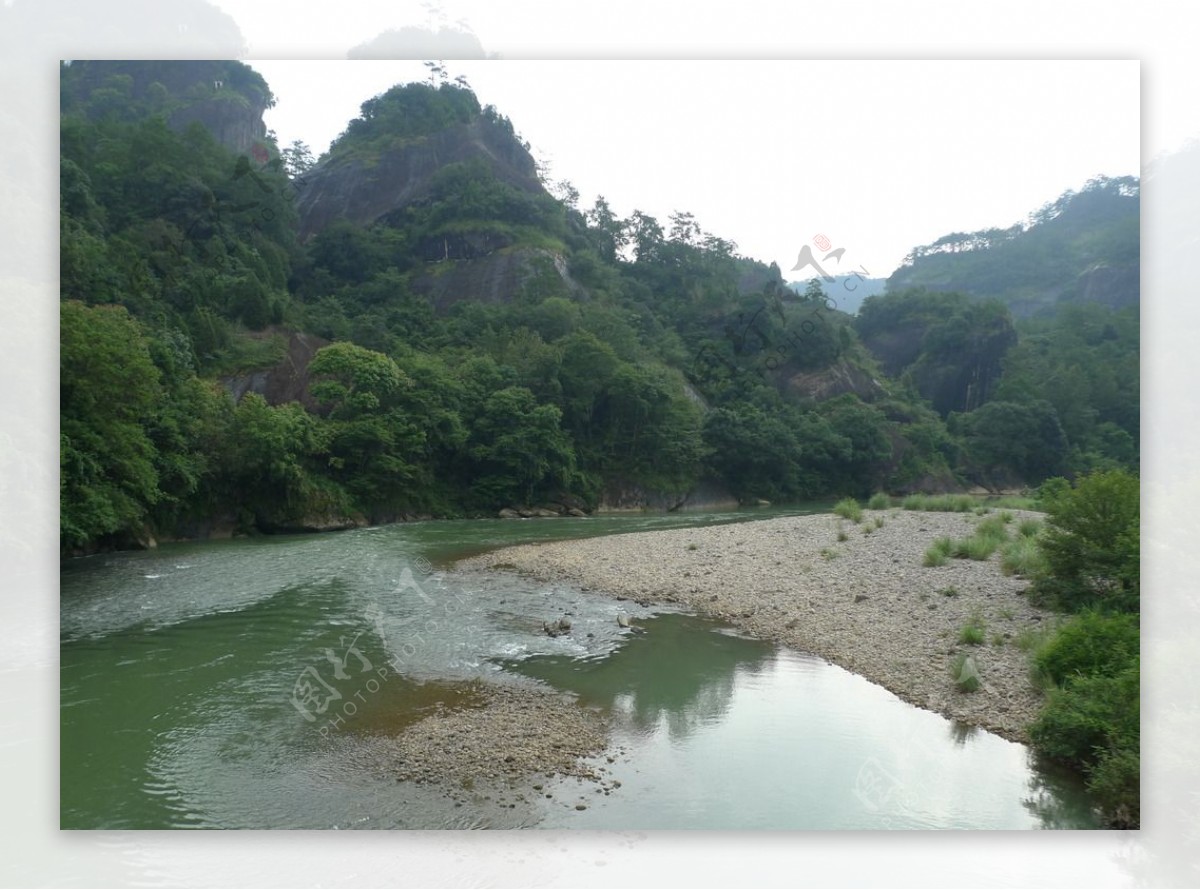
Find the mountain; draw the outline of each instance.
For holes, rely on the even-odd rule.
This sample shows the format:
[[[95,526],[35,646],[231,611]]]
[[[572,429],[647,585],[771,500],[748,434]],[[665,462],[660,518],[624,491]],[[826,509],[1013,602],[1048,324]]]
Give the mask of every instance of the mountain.
[[[267,143],[263,113],[274,104],[274,98],[262,76],[243,64],[229,61],[175,61],[153,62],[107,61],[64,62],[60,74],[60,99],[63,113],[80,113],[94,120],[115,119],[130,121],[159,115],[172,130],[182,133],[193,123],[201,124],[221,145],[236,153],[254,153],[265,158]]]
[[[1069,303],[1096,303],[1115,309],[1138,304],[1140,296],[1140,184],[1136,177],[1111,178],[1100,176],[1089,181],[1080,192],[1068,191],[1030,215],[1026,221],[1007,228],[948,234],[930,244],[914,249],[887,281],[887,291],[894,293],[916,287],[934,291],[960,292],[976,298],[995,298],[1004,303],[1017,318],[1052,314],[1058,306]]]
[[[887,286],[887,279],[877,278],[864,278],[856,274],[832,275],[833,281],[824,282],[824,288],[837,310],[852,316],[857,314],[864,300],[884,292]],[[787,286],[797,293],[803,293],[809,281],[791,281]]]
[[[639,210],[619,219],[602,197],[586,210],[549,194],[512,123],[435,65],[425,83],[400,84],[368,100],[316,163],[297,146],[281,150],[261,121],[273,98],[262,78],[240,62],[76,62],[62,69],[60,188],[62,548],[65,554],[175,537],[324,529],[409,518],[650,508],[961,488],[977,482],[1037,482],[1049,472],[1106,460],[1136,461],[1136,388],[1101,372],[1136,367],[1136,324],[1090,317],[1021,341],[1003,304],[972,310],[965,295],[941,307],[917,300],[888,308],[893,296],[870,296],[856,320],[832,288],[811,281],[802,292],[786,285],[778,267],[747,257],[682,211],[662,222]],[[1046,341],[1097,379],[1094,389],[1040,346]],[[1011,433],[1024,428],[1042,435],[1034,462]],[[892,318],[906,334],[875,356]],[[963,349],[987,341],[976,363],[958,361]],[[1013,376],[1004,362],[1023,356]]]

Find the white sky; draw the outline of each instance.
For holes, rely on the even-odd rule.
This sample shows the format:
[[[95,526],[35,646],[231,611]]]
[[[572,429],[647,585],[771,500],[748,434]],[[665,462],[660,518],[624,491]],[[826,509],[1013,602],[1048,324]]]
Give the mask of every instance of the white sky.
[[[1139,70],[1138,61],[644,61],[537,61],[504,59],[447,62],[450,76],[465,75],[481,101],[508,115],[539,159],[549,160],[551,179],[568,179],[579,191],[585,208],[601,193],[621,216],[641,208],[665,225],[674,210],[691,211],[705,229],[737,243],[742,254],[778,264],[788,277],[801,246],[820,232],[846,251],[838,270],[865,269],[873,276],[887,277],[911,248],[951,232],[1010,225],[1069,188],[1078,188],[1093,175],[1137,175],[1140,169]],[[300,138],[319,154],[342,131],[363,101],[398,82],[425,79],[426,69],[417,61],[250,61],[267,79],[279,102],[266,118],[283,145]],[[254,50],[250,24],[238,19]]]

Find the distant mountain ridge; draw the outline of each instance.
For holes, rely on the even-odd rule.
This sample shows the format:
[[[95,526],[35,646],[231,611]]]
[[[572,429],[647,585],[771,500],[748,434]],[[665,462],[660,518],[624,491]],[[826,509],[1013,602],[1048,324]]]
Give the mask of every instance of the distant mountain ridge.
[[[849,315],[856,315],[865,299],[882,293],[886,290],[887,278],[864,278],[856,274],[833,275],[833,282],[822,281],[823,288],[833,307]],[[788,282],[787,286],[799,294],[803,294],[809,282],[804,280]]]
[[[887,291],[894,294],[915,287],[941,292],[956,291],[977,298],[999,298],[1017,318],[1052,314],[1060,304],[1091,301],[1116,310],[1140,302],[1140,184],[1137,177],[1110,178],[1098,175],[1077,192],[1070,190],[1030,215],[1026,221],[1005,229],[995,228],[968,233],[952,233],[913,250],[887,281]]]

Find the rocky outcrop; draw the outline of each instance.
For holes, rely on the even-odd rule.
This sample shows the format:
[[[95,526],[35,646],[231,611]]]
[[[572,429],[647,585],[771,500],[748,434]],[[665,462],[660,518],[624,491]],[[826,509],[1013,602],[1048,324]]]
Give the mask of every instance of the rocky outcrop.
[[[399,141],[388,149],[374,154],[352,152],[323,161],[305,175],[297,200],[300,239],[306,240],[336,220],[346,220],[357,225],[368,225],[428,195],[434,175],[447,164],[483,160],[500,180],[521,189],[540,193],[542,189],[533,158],[525,148],[497,122],[486,117],[479,117],[469,123],[455,125],[428,136]]]
[[[170,115],[168,122],[172,129],[182,132],[195,121],[201,124],[213,135],[215,140],[237,154],[257,154],[265,152],[266,127],[262,117],[267,105],[240,101],[236,98],[212,98],[181,108]]]
[[[570,495],[561,495],[560,501],[552,502],[530,507],[507,507],[500,510],[498,514],[499,518],[509,519],[526,518],[547,518],[564,516],[579,517],[587,517],[586,504],[580,499]]]
[[[663,511],[733,509],[740,505],[738,500],[722,486],[713,481],[702,481],[689,489],[675,492],[649,490],[638,484],[620,480],[611,480],[602,493],[600,502],[596,509],[596,513]]]
[[[564,256],[545,248],[511,247],[503,245],[488,254],[487,246],[497,241],[478,234],[471,239],[457,238],[452,249],[448,238],[446,244],[448,259],[429,263],[425,270],[414,275],[411,284],[413,291],[427,298],[437,310],[442,311],[463,299],[486,303],[506,303],[522,296],[531,296],[540,300],[550,297],[562,297],[580,300],[587,299],[587,292],[570,276]]]
[[[177,61],[83,60],[72,63],[64,84],[64,104],[84,108],[91,114],[104,114],[107,106],[101,96],[118,95],[139,113],[162,115],[173,130],[183,132],[194,123],[199,123],[209,131],[217,142],[237,154],[256,154],[260,162],[267,157],[266,127],[262,116],[274,100],[264,79],[251,68],[237,61],[181,60]]]
[[[880,381],[861,368],[854,365],[840,358],[837,362],[823,369],[799,373],[791,377],[787,382],[788,388],[801,397],[822,401],[848,393],[856,395],[864,401],[868,402],[887,396],[887,390]]]
[[[271,329],[253,336],[257,338],[286,337],[284,357],[276,365],[220,378],[222,384],[237,401],[250,391],[259,394],[271,405],[278,405],[296,401],[312,412],[319,413],[323,410],[308,393],[309,379],[308,366],[318,350],[330,342],[314,335],[279,329]]]

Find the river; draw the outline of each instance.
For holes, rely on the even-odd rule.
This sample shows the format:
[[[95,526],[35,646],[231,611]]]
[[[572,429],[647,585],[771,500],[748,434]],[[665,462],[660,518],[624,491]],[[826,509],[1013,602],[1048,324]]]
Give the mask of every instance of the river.
[[[759,828],[764,829],[1097,828],[1079,781],[1033,762],[1027,748],[909,705],[880,687],[810,655],[740,635],[729,627],[670,608],[619,604],[644,630],[636,635],[617,626],[613,600],[564,585],[453,570],[456,558],[507,544],[764,518],[803,509],[511,521],[485,520],[411,523],[322,535],[163,545],[154,551],[97,555],[64,563],[61,575],[61,828]],[[540,779],[543,788],[510,807],[481,792],[464,807],[430,787],[395,781],[379,743],[439,707],[470,707],[472,685],[481,679],[550,684],[613,716],[612,745],[594,761],[621,784],[606,795],[576,778]],[[552,638],[541,632],[541,622],[570,614],[572,633]]]

